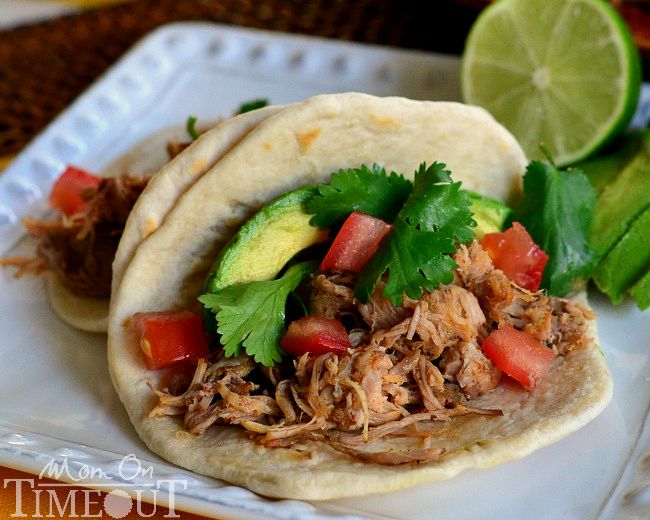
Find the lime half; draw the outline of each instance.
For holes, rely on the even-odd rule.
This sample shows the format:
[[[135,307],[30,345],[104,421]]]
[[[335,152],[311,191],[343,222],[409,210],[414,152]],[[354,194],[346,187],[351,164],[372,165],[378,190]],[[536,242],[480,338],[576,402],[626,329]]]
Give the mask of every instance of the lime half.
[[[626,127],[635,110],[641,83],[640,57],[628,28],[614,9],[605,0],[500,0],[485,10],[476,21],[468,37],[463,58],[461,83],[463,96],[467,103],[483,106],[489,111],[516,136],[530,159],[543,158],[540,144],[549,149],[557,165],[566,165],[585,158]]]

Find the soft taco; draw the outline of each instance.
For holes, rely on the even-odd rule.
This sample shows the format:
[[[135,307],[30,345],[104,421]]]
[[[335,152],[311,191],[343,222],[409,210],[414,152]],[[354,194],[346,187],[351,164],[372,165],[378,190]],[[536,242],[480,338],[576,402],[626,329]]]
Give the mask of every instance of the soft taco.
[[[237,115],[224,121],[203,122],[201,135],[192,142],[184,125],[169,127],[139,142],[96,175],[70,166],[57,181],[59,206],[52,204],[61,214],[54,219],[42,220],[29,219],[25,221],[26,230],[38,241],[36,258],[15,257],[2,260],[2,264],[20,267],[19,275],[30,273],[45,273],[48,297],[52,307],[62,320],[79,329],[94,332],[106,332],[112,278],[118,281],[139,242],[158,227],[181,193],[212,166],[251,129],[280,108],[267,107]],[[71,202],[72,190],[83,190],[84,201]],[[191,153],[180,155],[176,151],[188,147]],[[124,240],[120,240],[124,228],[129,228]],[[145,190],[147,184],[153,185],[151,190]],[[160,175],[150,176],[160,169]]]
[[[463,469],[486,467],[524,456],[580,428],[604,409],[612,394],[611,376],[598,349],[594,317],[581,294],[572,299],[553,298],[529,285],[530,277],[515,281],[496,266],[488,252],[473,237],[472,198],[490,197],[488,205],[517,199],[526,160],[516,140],[484,110],[455,103],[436,103],[350,93],[317,97],[281,110],[260,123],[180,196],[157,231],[140,242],[114,291],[109,320],[108,355],[112,381],[140,437],[153,451],[179,466],[247,487],[267,496],[306,499],[323,499],[384,492],[454,476]],[[496,360],[505,341],[537,353],[521,374]],[[426,265],[401,272],[385,258],[407,251]],[[357,204],[346,199],[345,182],[367,202]],[[356,181],[376,178],[392,195],[387,198],[374,186]],[[342,220],[331,215],[347,204],[353,207]],[[406,235],[419,238],[413,245],[398,240]],[[155,363],[172,351],[168,367]],[[291,310],[285,301],[304,301]],[[240,322],[246,312],[252,313],[248,324]],[[348,224],[353,218],[366,224]]]

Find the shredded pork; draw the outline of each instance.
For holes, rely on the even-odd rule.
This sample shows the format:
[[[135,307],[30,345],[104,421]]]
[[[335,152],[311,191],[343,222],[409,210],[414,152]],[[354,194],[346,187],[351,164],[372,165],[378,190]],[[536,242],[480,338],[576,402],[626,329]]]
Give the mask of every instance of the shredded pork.
[[[255,365],[249,357],[226,358],[219,352],[211,362],[201,359],[188,389],[178,396],[168,391],[156,391],[160,401],[149,416],[181,415],[188,430],[199,435],[212,424],[229,424],[242,426],[257,443],[269,447],[288,447],[315,440],[359,460],[390,465],[431,461],[444,455],[444,450],[429,447],[426,425],[468,414],[500,415],[502,411],[472,407],[472,400],[495,389],[502,374],[483,353],[479,344],[492,330],[507,322],[563,353],[586,344],[587,323],[594,315],[581,304],[548,296],[543,292],[531,293],[518,287],[493,265],[490,258],[477,242],[468,247],[460,246],[455,257],[458,266],[453,283],[423,294],[418,301],[405,298],[402,306],[396,307],[383,297],[383,281],[367,304],[362,304],[354,297],[352,277],[339,274],[317,274],[311,279],[311,313],[339,319],[346,316],[353,323],[350,335],[361,331],[354,346],[344,354],[305,355],[275,367],[271,377],[265,369],[261,378],[255,378]],[[385,440],[411,439],[413,443],[408,450],[386,449]]]
[[[110,297],[112,273],[112,263],[128,216],[138,197],[148,182],[148,177],[134,177],[124,175],[117,177],[105,178],[95,187],[90,187],[84,195],[88,202],[88,210],[69,217],[63,216],[55,220],[42,220],[27,219],[23,222],[29,234],[37,240],[36,258],[6,258],[1,260],[0,264],[18,267],[17,276],[47,272],[53,272],[67,289],[78,296],[96,298],[105,298]]]

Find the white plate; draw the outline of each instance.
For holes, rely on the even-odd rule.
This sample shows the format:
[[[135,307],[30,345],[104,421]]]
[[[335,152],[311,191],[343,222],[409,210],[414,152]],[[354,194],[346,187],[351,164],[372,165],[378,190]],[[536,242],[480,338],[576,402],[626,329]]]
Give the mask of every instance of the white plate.
[[[335,516],[455,519],[493,518],[510,519],[625,519],[650,517],[649,496],[629,493],[635,484],[650,479],[650,469],[641,455],[650,445],[650,431],[644,427],[650,401],[650,313],[640,313],[629,301],[615,309],[597,294],[592,295],[601,331],[602,346],[614,376],[615,399],[601,416],[577,433],[526,458],[489,469],[465,472],[454,479],[388,494],[310,504],[294,501],[267,500],[244,490],[177,469],[151,454],[136,436],[110,382],[105,359],[105,336],[77,332],[59,321],[44,301],[42,281],[34,279],[16,281],[5,271],[0,276],[0,378],[3,397],[0,406],[0,464],[37,473],[50,461],[67,462],[72,472],[62,480],[76,478],[81,467],[100,468],[104,474],[83,482],[105,490],[159,487],[158,504],[173,499],[177,508],[222,518],[328,518]],[[456,58],[204,24],[186,23],[163,27],[141,42],[25,149],[0,179],[0,251],[5,251],[21,236],[17,218],[40,208],[53,178],[69,162],[97,171],[136,141],[162,127],[183,122],[190,113],[210,118],[229,113],[242,102],[260,96],[278,103],[296,101],[317,93],[356,90],[382,95],[401,95],[421,99],[457,99],[459,62]],[[154,475],[133,477],[137,464],[119,466],[125,454],[135,454],[143,468],[152,466]],[[183,478],[189,486],[171,493],[160,481]]]

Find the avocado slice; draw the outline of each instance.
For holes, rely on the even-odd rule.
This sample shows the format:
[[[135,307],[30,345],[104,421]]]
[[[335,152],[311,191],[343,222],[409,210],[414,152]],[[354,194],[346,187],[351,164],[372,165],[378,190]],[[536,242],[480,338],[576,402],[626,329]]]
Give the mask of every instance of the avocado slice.
[[[596,191],[598,195],[607,184],[613,181],[619,173],[639,151],[642,145],[644,136],[649,133],[646,129],[628,133],[619,138],[604,152],[593,158],[578,163],[572,166],[580,170],[585,174]]]
[[[206,279],[205,292],[212,293],[233,284],[274,279],[290,259],[300,251],[327,239],[329,232],[309,225],[310,215],[304,211],[304,204],[315,192],[315,188],[301,188],[290,192],[269,203],[243,225],[234,237],[222,251],[216,260]]]
[[[630,294],[637,304],[641,311],[650,307],[650,269],[644,276],[634,285],[630,291]]]
[[[634,220],[626,234],[621,239],[607,254],[600,262],[593,274],[593,279],[600,290],[609,296],[612,303],[619,304],[627,291],[643,274],[650,266],[650,206],[641,215]]]
[[[304,204],[315,192],[315,188],[300,188],[282,196],[267,205],[245,223],[219,255],[207,277],[204,292],[213,293],[232,284],[274,279],[290,259],[299,252],[328,238],[328,231],[309,225],[311,215],[304,212]],[[495,199],[471,193],[472,209],[477,225],[475,229],[476,239],[481,240],[485,233],[499,232],[511,212],[510,208]]]
[[[513,211],[506,205],[495,199],[483,196],[470,191],[470,197],[472,201],[471,210],[473,213],[473,217],[477,224],[476,228],[474,228],[475,237],[479,242],[483,238],[485,234],[499,232],[503,230],[504,224]]]
[[[629,162],[610,184],[603,188],[599,196],[590,232],[590,242],[599,257],[603,257],[624,235],[634,220],[649,206],[650,198],[650,132],[644,132],[641,138],[639,150]]]

